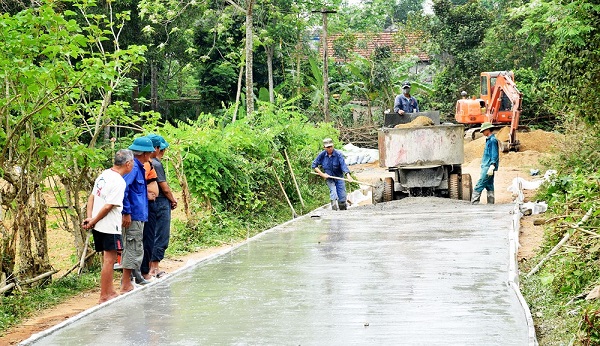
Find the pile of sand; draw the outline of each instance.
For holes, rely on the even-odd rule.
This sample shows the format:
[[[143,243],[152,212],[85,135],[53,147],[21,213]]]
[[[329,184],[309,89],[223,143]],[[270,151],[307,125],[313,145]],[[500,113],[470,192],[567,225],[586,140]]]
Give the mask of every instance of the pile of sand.
[[[537,130],[529,132],[517,132],[517,139],[520,143],[520,151],[532,150],[546,153],[551,151],[553,146],[561,139],[561,135],[552,132],[548,132],[541,130]],[[496,134],[498,141],[506,142],[509,140],[510,128],[507,126],[499,130]]]
[[[562,140],[562,135],[551,132],[547,132],[542,130],[537,130],[529,132],[517,132],[517,138],[520,143],[520,152],[500,153],[501,166],[535,166],[538,162],[540,158],[547,156],[547,153],[552,152],[554,146]],[[481,159],[485,145],[485,136],[464,144],[465,156],[465,163],[468,164],[477,159]],[[495,135],[500,140],[508,141],[509,127],[504,127]]]
[[[395,128],[407,128],[423,126],[431,126],[434,124],[432,119],[428,117],[424,116],[417,116],[414,120],[408,123],[404,124],[399,124],[394,127]]]

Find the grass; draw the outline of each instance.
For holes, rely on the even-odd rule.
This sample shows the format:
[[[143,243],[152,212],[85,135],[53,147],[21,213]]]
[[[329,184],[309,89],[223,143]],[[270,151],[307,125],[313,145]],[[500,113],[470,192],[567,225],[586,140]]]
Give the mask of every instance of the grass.
[[[0,297],[0,332],[4,332],[10,327],[19,323],[36,312],[56,305],[81,292],[99,286],[99,272],[95,271],[84,273],[79,277],[71,275],[41,287],[33,288],[25,292],[15,292],[10,295]]]

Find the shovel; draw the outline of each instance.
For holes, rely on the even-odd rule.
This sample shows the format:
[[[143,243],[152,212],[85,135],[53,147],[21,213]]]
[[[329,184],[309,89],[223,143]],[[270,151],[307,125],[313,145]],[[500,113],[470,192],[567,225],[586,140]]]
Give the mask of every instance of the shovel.
[[[359,181],[355,180],[350,180],[343,178],[333,176],[329,176],[329,178],[333,179],[346,181],[349,182],[357,183],[361,185],[365,185],[373,187],[376,187],[373,184]],[[315,175],[319,175],[319,174],[313,171],[311,173]]]

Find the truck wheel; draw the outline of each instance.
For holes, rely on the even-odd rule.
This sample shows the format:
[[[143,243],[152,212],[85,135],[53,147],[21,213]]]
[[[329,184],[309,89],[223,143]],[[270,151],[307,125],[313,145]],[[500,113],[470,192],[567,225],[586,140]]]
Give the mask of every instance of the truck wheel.
[[[461,199],[466,201],[470,201],[471,200],[472,190],[472,180],[470,174],[462,174],[461,191]]]
[[[387,176],[384,180],[383,198],[383,202],[389,202],[393,200],[394,198],[394,183],[393,178]]]
[[[460,199],[459,192],[460,191],[459,186],[460,184],[459,179],[459,175],[457,174],[450,174],[449,179],[449,195],[450,199],[456,199],[456,200]]]

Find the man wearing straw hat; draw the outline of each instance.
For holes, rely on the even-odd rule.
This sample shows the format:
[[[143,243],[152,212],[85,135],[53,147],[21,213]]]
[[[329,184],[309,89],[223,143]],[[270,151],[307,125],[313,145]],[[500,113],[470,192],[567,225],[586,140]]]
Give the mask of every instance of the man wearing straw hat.
[[[347,194],[346,193],[345,181],[341,179],[336,179],[332,177],[342,178],[346,175],[348,181],[353,181],[348,168],[341,153],[334,149],[333,139],[329,138],[325,138],[323,141],[324,150],[319,154],[313,162],[311,168],[314,169],[317,174],[326,179],[326,183],[330,191],[331,208],[334,210],[347,210],[346,198]],[[319,166],[321,166],[325,172],[322,172]]]
[[[494,173],[498,170],[499,162],[499,149],[497,140],[492,131],[494,127],[492,123],[486,122],[482,124],[480,131],[486,138],[486,142],[481,163],[481,173],[480,178],[474,189],[471,202],[473,204],[478,204],[483,190],[485,189],[487,193],[487,204],[494,204],[495,200],[494,193]]]

